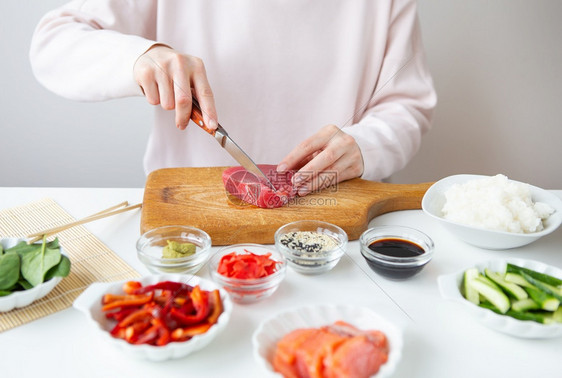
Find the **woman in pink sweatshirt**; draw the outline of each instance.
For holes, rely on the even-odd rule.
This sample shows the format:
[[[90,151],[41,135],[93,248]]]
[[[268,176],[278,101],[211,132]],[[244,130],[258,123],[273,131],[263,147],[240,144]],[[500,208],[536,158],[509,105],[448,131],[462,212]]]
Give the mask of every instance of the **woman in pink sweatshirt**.
[[[323,181],[317,179],[319,172],[335,172],[338,181],[359,177],[371,180],[380,180],[403,168],[418,150],[422,134],[429,129],[436,96],[425,60],[414,0],[233,0],[76,0],[46,14],[40,22],[33,36],[30,54],[34,74],[45,87],[64,97],[85,101],[96,101],[128,96],[145,96],[150,104],[158,105],[144,160],[146,174],[161,167],[235,165],[235,161],[216,145],[216,141],[198,127],[186,127],[191,113],[191,95],[199,99],[207,126],[215,128],[218,120],[236,142],[258,163],[278,164],[278,170],[301,169],[294,177],[300,196],[322,187]]]

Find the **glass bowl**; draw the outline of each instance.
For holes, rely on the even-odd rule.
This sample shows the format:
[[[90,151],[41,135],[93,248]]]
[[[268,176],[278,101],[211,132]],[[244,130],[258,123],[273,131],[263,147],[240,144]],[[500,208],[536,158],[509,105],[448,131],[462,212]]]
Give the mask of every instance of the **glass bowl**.
[[[362,254],[370,268],[375,272],[390,279],[399,280],[409,278],[420,272],[431,259],[433,254],[434,244],[431,238],[421,231],[409,227],[401,226],[378,226],[367,230],[359,237],[361,254]]]
[[[148,231],[139,238],[136,244],[138,258],[147,268],[150,272],[155,274],[166,273],[195,274],[207,261],[210,253],[211,239],[207,233],[199,229],[186,226],[163,226]],[[195,245],[195,253],[189,256],[176,258],[163,258],[162,252],[168,241],[173,241],[181,243],[191,243]]]
[[[211,257],[209,265],[212,279],[229,293],[232,300],[238,303],[251,303],[271,296],[277,289],[285,277],[286,269],[286,261],[282,254],[277,251],[273,248],[258,244],[247,243],[245,244],[238,244],[224,247]],[[223,275],[218,272],[219,265],[223,256],[227,255],[234,252],[238,255],[251,253],[259,255],[271,254],[270,258],[277,262],[275,271],[271,274],[261,278],[251,279],[247,279],[233,278]]]
[[[348,239],[346,232],[338,226],[325,222],[314,220],[302,220],[286,224],[279,228],[274,235],[276,248],[284,255],[290,267],[301,274],[320,274],[328,271],[335,267],[345,252]],[[333,242],[333,246],[321,248],[322,240],[328,240]],[[320,234],[321,240],[315,244],[311,241],[317,238],[316,234]],[[300,242],[310,235],[309,242]]]

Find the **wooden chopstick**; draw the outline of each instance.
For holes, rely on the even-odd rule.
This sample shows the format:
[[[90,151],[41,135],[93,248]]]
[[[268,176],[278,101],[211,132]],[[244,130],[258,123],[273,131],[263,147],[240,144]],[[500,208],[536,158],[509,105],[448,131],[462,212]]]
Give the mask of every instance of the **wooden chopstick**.
[[[32,234],[27,237],[32,238],[26,242],[29,244],[34,243],[45,236],[49,236],[60,232],[72,227],[80,225],[96,220],[114,215],[134,209],[142,206],[142,203],[134,205],[128,206],[128,202],[126,201],[119,204],[91,215],[80,220],[76,221]],[[127,207],[121,208],[123,206]]]

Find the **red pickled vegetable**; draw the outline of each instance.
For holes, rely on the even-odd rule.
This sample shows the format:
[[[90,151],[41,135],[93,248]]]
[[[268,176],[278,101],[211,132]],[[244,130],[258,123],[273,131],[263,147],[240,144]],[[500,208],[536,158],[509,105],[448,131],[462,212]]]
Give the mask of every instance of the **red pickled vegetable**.
[[[255,254],[247,250],[243,250],[247,253],[240,254],[232,252],[223,256],[220,261],[218,267],[217,272],[222,275],[230,278],[243,279],[255,279],[265,277],[276,272],[278,262],[271,258],[272,253],[268,253],[261,255]]]
[[[194,287],[183,283],[167,281],[143,287],[134,281],[129,281],[122,286],[127,295],[105,294],[102,299],[103,310],[107,319],[115,320],[116,324],[109,333],[114,337],[123,339],[132,344],[147,344],[157,346],[162,346],[174,341],[185,341],[196,335],[206,332],[210,327],[216,323],[223,309],[219,291],[204,291],[198,285]]]

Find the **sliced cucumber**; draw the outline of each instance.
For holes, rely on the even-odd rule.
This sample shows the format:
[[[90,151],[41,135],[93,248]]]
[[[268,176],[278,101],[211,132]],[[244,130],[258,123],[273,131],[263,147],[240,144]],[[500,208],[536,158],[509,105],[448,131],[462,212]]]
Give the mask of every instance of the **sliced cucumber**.
[[[480,307],[488,309],[500,314],[506,315],[514,318],[520,320],[527,320],[536,322],[544,324],[550,324],[554,323],[553,314],[548,312],[520,312],[512,310],[509,310],[504,313],[502,313],[494,306],[489,303],[484,302],[479,304]]]
[[[480,275],[469,281],[469,285],[480,294],[486,298],[489,302],[503,314],[505,314],[509,310],[510,306],[510,301],[506,294],[493,282],[489,279]]]
[[[547,274],[538,272],[533,270],[508,263],[506,269],[507,273],[518,273],[524,276],[522,273],[525,273],[535,279],[545,283],[549,285],[556,286],[562,286],[562,279],[557,278]]]
[[[540,308],[539,304],[537,302],[530,298],[526,298],[526,299],[519,300],[512,303],[511,308],[514,311],[521,312],[531,310],[535,310]]]
[[[557,310],[554,312],[552,316],[554,321],[560,323],[562,323],[562,306],[559,306]]]
[[[562,289],[559,288],[551,285],[533,277],[524,272],[521,272],[521,275],[528,281],[539,289],[551,295],[560,301],[562,301]]]
[[[527,281],[524,277],[517,273],[506,273],[504,279],[508,282],[510,282],[518,285],[524,287],[534,287],[534,285],[533,285]]]
[[[553,296],[537,288],[527,287],[525,289],[529,295],[531,299],[537,303],[540,309],[549,311],[553,311],[557,310],[560,304],[559,300]]]
[[[509,295],[514,298],[518,300],[527,299],[528,295],[526,291],[521,287],[516,284],[506,281],[501,274],[492,271],[488,269],[485,269],[485,274],[489,279],[493,281],[505,291]]]
[[[477,305],[480,303],[480,297],[479,293],[475,290],[473,288],[469,283],[474,279],[480,275],[480,274],[477,268],[471,268],[464,271],[463,281],[463,285],[464,295],[467,300]]]

